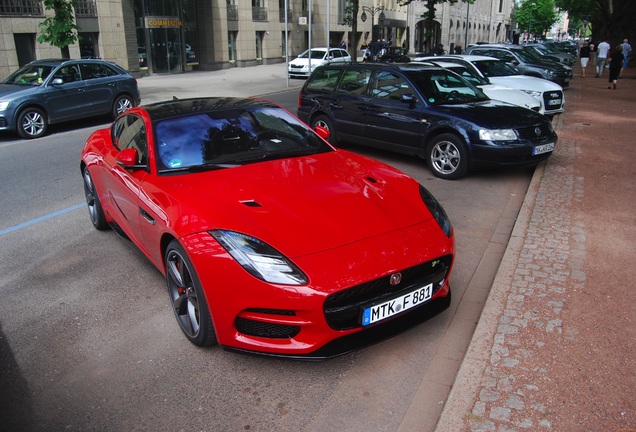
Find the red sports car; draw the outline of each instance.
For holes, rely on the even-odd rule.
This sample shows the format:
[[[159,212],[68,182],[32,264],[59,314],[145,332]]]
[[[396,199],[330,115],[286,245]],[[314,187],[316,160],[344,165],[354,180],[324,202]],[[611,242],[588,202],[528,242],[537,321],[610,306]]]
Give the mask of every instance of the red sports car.
[[[122,114],[110,128],[93,132],[82,151],[81,166],[87,204],[92,224],[99,230],[111,227],[134,243],[164,275],[176,318],[187,339],[199,346],[218,344],[227,349],[277,356],[318,359],[342,354],[393,335],[423,321],[450,306],[449,277],[454,258],[454,234],[449,219],[436,199],[412,178],[385,164],[333,147],[326,142],[327,130],[313,131],[283,108],[265,100],[236,98],[203,98],[171,101],[131,109]]]

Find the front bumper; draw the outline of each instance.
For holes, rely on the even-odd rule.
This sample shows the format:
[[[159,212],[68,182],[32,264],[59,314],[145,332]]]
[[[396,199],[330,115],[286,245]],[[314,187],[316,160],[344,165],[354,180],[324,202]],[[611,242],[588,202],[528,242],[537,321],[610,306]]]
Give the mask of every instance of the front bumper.
[[[205,232],[181,240],[188,251],[203,287],[219,343],[224,349],[281,357],[320,359],[340,355],[392,336],[430,318],[448,307],[450,300],[449,278],[454,258],[454,237],[447,238],[433,219],[421,224],[374,238],[292,260],[309,276],[309,284],[301,286],[277,286],[262,281],[250,275],[241,267]],[[418,306],[366,327],[362,325],[362,310],[429,283],[434,287],[432,299]],[[405,274],[404,283],[400,288],[387,287],[391,275],[398,272]],[[410,276],[409,269],[420,268],[425,269]]]

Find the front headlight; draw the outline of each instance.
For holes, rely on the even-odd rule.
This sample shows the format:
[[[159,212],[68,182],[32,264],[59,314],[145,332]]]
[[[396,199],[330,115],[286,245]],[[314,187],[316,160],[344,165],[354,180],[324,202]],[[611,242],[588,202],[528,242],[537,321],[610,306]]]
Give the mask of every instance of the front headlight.
[[[267,244],[251,236],[232,231],[224,230],[215,230],[209,232],[230,254],[244,269],[254,276],[269,283],[292,285],[302,285],[307,283],[307,278],[301,270],[279,252]]]
[[[530,95],[535,98],[539,98],[539,100],[542,96],[542,93],[539,91],[525,90],[521,90],[524,92]]]
[[[0,102],[0,111],[2,111],[6,110],[10,102]]]
[[[479,139],[486,141],[510,141],[518,139],[516,133],[513,129],[496,129],[494,130],[479,130]]]
[[[452,225],[446,213],[441,205],[434,197],[424,186],[420,185],[420,194],[423,201],[446,236],[450,238],[452,233]]]

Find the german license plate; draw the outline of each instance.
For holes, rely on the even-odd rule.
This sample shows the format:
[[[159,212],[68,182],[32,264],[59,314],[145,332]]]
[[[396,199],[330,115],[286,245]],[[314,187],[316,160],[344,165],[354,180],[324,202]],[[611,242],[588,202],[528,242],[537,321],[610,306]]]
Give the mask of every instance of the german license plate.
[[[432,298],[433,284],[429,284],[423,287],[417,288],[410,292],[393,299],[365,309],[363,311],[362,325],[366,326],[402,313],[414,307],[421,305]]]
[[[536,155],[552,151],[554,150],[555,143],[549,143],[544,145],[536,146],[533,149],[532,155]]]
[[[561,105],[561,99],[553,99],[555,100],[550,100],[548,101],[548,105]]]

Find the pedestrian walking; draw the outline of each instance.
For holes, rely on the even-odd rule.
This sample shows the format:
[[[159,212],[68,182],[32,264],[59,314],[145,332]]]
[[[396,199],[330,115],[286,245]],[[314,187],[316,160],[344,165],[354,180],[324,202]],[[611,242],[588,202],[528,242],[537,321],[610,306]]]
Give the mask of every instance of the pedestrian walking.
[[[628,39],[624,37],[622,45],[621,43],[622,51],[622,53],[624,57],[623,61],[623,65],[620,72],[619,77],[620,78],[622,78],[623,70],[628,67],[627,66],[630,58],[631,57],[632,49],[631,45],[628,43]]]
[[[622,69],[623,64],[624,56],[622,52],[622,45],[617,45],[612,51],[610,55],[609,62],[609,80],[610,86],[608,86],[608,89],[616,89],[617,83],[618,78]]]
[[[588,44],[580,48],[580,53],[581,75],[582,79],[586,77],[586,69],[594,48],[594,44],[588,41]]]
[[[604,38],[603,41],[599,44],[597,48],[596,61],[596,78],[602,77],[603,71],[605,68],[606,63],[608,54],[610,50],[610,44]]]

